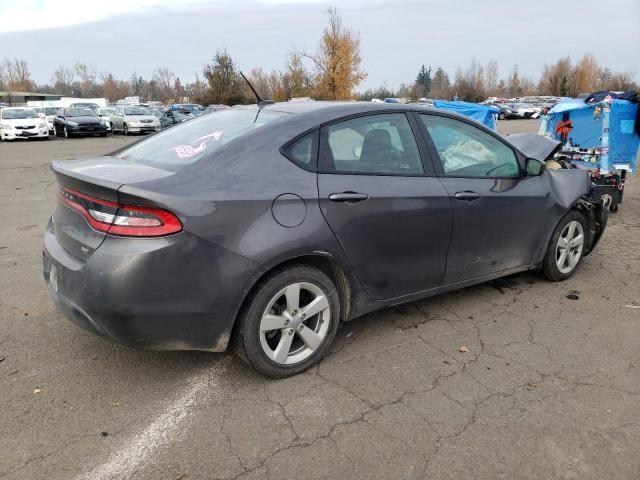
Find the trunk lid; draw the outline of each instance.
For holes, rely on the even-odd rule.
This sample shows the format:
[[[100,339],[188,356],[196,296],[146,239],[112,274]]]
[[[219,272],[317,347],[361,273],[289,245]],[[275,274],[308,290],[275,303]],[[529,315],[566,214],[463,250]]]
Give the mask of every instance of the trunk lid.
[[[84,215],[69,205],[80,203],[88,208],[105,209],[114,214],[118,208],[118,191],[124,184],[151,181],[172,175],[172,172],[130,162],[109,156],[85,160],[52,162],[51,167],[55,174],[58,184],[58,200],[52,217],[55,236],[59,244],[69,253],[78,259],[86,261],[103,242],[107,234],[92,227]],[[93,202],[91,198],[98,200],[100,204]]]

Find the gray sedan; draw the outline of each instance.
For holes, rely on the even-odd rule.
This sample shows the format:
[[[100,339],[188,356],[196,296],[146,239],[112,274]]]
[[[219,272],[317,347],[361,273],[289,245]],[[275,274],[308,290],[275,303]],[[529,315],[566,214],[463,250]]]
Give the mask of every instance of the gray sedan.
[[[161,130],[161,124],[157,117],[145,107],[136,106],[124,107],[116,107],[110,118],[112,133],[121,132],[125,135],[132,133],[142,133],[155,132]]]
[[[607,209],[587,198],[589,179],[585,170],[548,170],[539,155],[538,159],[472,120],[438,110],[406,105],[319,102],[266,104],[239,107],[191,120],[104,157],[52,163],[59,189],[58,202],[44,236],[44,276],[53,299],[70,320],[89,331],[133,347],[163,350],[201,350],[220,352],[232,345],[239,356],[265,375],[282,378],[302,371],[317,363],[329,349],[340,323],[373,311],[531,269],[539,271],[554,282],[568,278],[594,246],[606,225]]]

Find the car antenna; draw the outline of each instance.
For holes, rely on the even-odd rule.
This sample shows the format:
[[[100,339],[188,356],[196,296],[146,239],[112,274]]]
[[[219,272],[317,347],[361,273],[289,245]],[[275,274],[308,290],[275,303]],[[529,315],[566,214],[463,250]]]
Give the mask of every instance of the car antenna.
[[[261,108],[266,105],[272,104],[275,102],[272,100],[268,100],[262,99],[258,93],[253,86],[241,71],[239,73],[244,80],[252,91],[256,98],[258,107]]]

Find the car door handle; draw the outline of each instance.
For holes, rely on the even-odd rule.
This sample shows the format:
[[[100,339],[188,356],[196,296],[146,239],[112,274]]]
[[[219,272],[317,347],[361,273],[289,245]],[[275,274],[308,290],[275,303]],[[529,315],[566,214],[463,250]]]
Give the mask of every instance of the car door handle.
[[[354,192],[344,192],[340,193],[333,193],[329,195],[329,200],[336,202],[340,202],[353,203],[362,201],[366,200],[370,197],[366,194]]]
[[[472,201],[477,199],[481,197],[481,194],[471,191],[462,191],[464,192],[459,192],[455,193],[454,197],[459,200]]]

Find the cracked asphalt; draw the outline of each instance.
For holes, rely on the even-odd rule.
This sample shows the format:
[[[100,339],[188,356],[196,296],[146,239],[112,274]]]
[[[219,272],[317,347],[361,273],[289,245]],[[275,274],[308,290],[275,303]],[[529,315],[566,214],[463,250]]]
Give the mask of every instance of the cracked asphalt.
[[[131,140],[122,137],[0,144],[0,479],[386,479],[639,479],[640,473],[640,190],[634,177],[597,250],[585,259],[574,277],[556,285],[528,272],[369,315],[341,326],[331,353],[318,367],[293,378],[275,381],[262,378],[231,355],[196,352],[149,353],[119,346],[80,330],[60,315],[49,298],[41,275],[41,241],[44,225],[53,209],[55,185],[49,161],[105,153]],[[503,131],[537,131],[536,121],[499,122]],[[566,298],[574,290],[579,300]]]

